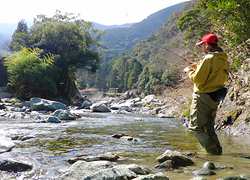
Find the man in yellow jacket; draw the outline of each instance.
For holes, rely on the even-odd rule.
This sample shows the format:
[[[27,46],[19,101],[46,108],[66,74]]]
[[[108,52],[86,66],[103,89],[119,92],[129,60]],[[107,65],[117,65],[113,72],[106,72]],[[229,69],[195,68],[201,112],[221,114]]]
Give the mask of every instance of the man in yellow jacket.
[[[190,109],[190,113],[191,121],[190,119],[189,129],[202,146],[205,148],[208,153],[218,155],[222,153],[222,148],[220,144],[217,136],[214,129],[214,122],[216,114],[217,109],[220,101],[225,97],[226,93],[225,83],[228,79],[229,73],[229,64],[227,60],[227,55],[223,51],[217,44],[219,39],[213,34],[208,34],[203,37],[201,42],[197,43],[203,49],[204,55],[198,63],[190,62],[192,69],[184,69],[184,73],[189,75],[194,84],[193,98]]]

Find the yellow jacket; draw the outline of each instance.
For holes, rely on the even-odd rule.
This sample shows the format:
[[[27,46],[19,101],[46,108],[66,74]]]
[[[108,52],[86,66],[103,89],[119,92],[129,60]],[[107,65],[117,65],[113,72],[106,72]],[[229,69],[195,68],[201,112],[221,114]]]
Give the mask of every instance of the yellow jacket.
[[[199,61],[197,65],[197,69],[190,69],[188,72],[190,78],[194,83],[194,92],[202,93],[206,93],[213,92],[225,86],[224,82],[228,80],[229,72],[229,64],[227,60],[227,55],[223,52],[221,48],[217,47],[207,51],[200,61]]]

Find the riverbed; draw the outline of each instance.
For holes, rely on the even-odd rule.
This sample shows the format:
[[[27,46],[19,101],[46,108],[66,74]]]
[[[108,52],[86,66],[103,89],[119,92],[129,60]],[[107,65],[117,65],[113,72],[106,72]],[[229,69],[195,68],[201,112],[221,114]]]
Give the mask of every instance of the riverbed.
[[[180,125],[180,119],[174,118],[159,118],[150,115],[136,114],[95,113],[88,112],[80,118],[73,121],[62,121],[62,123],[34,123],[32,119],[0,119],[0,136],[10,140],[13,136],[27,134],[37,137],[24,141],[13,141],[17,145],[9,152],[0,154],[1,160],[11,158],[24,162],[28,162],[34,166],[31,171],[14,174],[12,173],[0,172],[0,179],[57,179],[58,175],[64,172],[70,165],[67,160],[78,155],[96,155],[107,152],[112,152],[120,156],[116,164],[133,164],[144,165],[156,172],[161,171],[172,180],[188,180],[195,176],[191,172],[201,168],[206,161],[212,161],[217,166],[225,166],[228,168],[215,170],[216,175],[204,177],[209,180],[214,180],[222,177],[233,176],[244,174],[250,175],[250,144],[246,140],[236,137],[234,137],[218,132],[219,139],[223,148],[223,155],[219,156],[213,156],[206,153],[202,147],[198,144],[193,136],[189,133],[187,128]],[[194,166],[183,167],[173,171],[157,170],[153,168],[156,164],[156,158],[162,154],[167,149],[193,153],[195,156],[190,158],[195,162]],[[130,141],[112,138],[114,133],[125,133],[137,139],[137,141]]]

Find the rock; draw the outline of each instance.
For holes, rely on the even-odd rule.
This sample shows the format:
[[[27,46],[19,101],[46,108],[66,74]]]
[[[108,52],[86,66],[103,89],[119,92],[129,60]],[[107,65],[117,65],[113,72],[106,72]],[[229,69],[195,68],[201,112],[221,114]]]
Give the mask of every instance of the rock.
[[[240,177],[243,178],[247,179],[248,180],[250,179],[250,175],[241,174]]]
[[[83,160],[88,162],[95,161],[105,160],[108,161],[116,161],[119,157],[119,156],[113,153],[109,152],[106,153],[97,155],[98,156],[89,156],[85,155],[74,157],[69,159],[68,162],[71,164],[75,163],[76,161]]]
[[[12,151],[10,150],[15,147],[15,144],[12,142],[1,138],[0,141],[0,153]]]
[[[167,160],[155,166],[154,168],[161,169],[170,169],[174,168],[174,162],[171,160]]]
[[[49,115],[39,115],[35,117],[34,122],[39,123],[46,123],[48,118],[49,118]]]
[[[63,174],[58,178],[61,180],[79,180],[77,179],[86,180],[124,180],[133,179],[138,177],[138,174],[143,175],[149,174],[150,170],[148,168],[134,164],[126,165],[125,164],[121,165],[113,166],[110,162],[106,161],[98,161],[88,162],[79,160],[75,163]],[[156,177],[160,177],[162,176],[151,175],[153,176],[148,176],[148,178]]]
[[[58,117],[50,116],[44,121],[51,123],[61,123],[60,119]]]
[[[119,139],[124,139],[130,141],[137,141],[137,139],[130,136],[123,136]]]
[[[120,169],[128,169],[136,174],[145,175],[149,173],[148,170],[147,170],[143,167],[136,164],[132,164],[128,165],[120,165],[114,166]]]
[[[35,136],[31,135],[20,135],[16,136],[10,139],[13,140],[19,140],[24,141],[29,139],[36,138]]]
[[[163,114],[161,113],[156,115],[160,118],[174,118],[174,115],[170,114]]]
[[[202,177],[195,177],[189,180],[208,180]]]
[[[7,107],[2,103],[0,103],[0,109],[5,109]]]
[[[143,102],[141,103],[148,104],[154,102],[159,102],[159,101],[156,97],[155,95],[151,94],[152,95],[147,95],[144,99],[140,100]]]
[[[217,179],[218,180],[247,180],[249,179],[239,176],[228,176],[230,177],[225,177]]]
[[[41,110],[50,111],[54,111],[58,109],[68,110],[67,106],[65,104],[58,102],[44,99],[38,98],[31,98],[30,101],[30,107],[31,111],[37,111]]]
[[[122,95],[119,97],[122,99],[129,99],[130,97],[130,93],[131,92],[127,91]]]
[[[177,151],[166,150],[163,154],[156,159],[157,161],[157,162],[161,163],[167,160],[171,160],[173,161],[175,166],[189,166],[194,164],[194,163],[189,157],[184,155]]]
[[[144,175],[142,175],[138,177],[133,179],[134,180],[169,180],[169,178],[162,173],[160,172],[156,174]]]
[[[213,162],[206,162],[203,164],[203,168],[206,168],[211,170],[216,168],[215,167],[215,166]]]
[[[0,163],[0,169],[1,171],[16,172],[20,172],[30,170],[32,169],[32,166],[31,165],[16,161],[16,160],[9,159],[7,160],[2,160]]]
[[[204,176],[209,175],[213,175],[217,174],[209,169],[205,168],[201,168],[201,169],[196,170],[192,172],[193,174],[198,175],[206,175]]]
[[[77,117],[68,110],[58,109],[57,110],[53,112],[50,116],[54,116],[60,119],[61,120],[75,120],[76,118]]]
[[[59,180],[77,180],[82,179],[82,178],[92,174],[98,171],[109,168],[112,168],[112,166],[110,162],[108,161],[96,161],[90,162],[82,161],[78,161],[72,165],[67,172],[60,176]]]
[[[122,137],[123,136],[129,136],[127,134],[123,133],[119,134],[121,133],[116,133],[111,136],[114,138],[118,138],[118,139]]]
[[[145,121],[141,118],[134,118],[135,121]]]
[[[133,179],[139,176],[134,172],[128,168],[128,165],[118,165],[114,167],[117,168],[128,178],[126,179]]]
[[[82,103],[81,108],[90,108],[90,107],[92,104],[93,103],[89,100],[87,99]]]
[[[96,103],[91,106],[90,105],[90,109],[94,112],[111,112],[111,111],[106,105],[101,102],[97,102],[99,103]]]
[[[110,180],[108,179],[117,180],[126,180],[128,179],[126,175],[124,174],[123,173],[120,169],[114,168],[107,168],[109,169],[104,169],[96,172],[90,175],[86,176],[80,179],[83,180]]]

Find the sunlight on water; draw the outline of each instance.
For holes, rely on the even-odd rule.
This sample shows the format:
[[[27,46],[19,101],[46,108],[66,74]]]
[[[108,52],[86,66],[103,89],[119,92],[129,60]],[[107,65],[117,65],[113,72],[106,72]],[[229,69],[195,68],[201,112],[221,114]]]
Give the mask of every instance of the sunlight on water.
[[[16,145],[11,152],[0,154],[1,159],[11,158],[18,159],[28,159],[34,166],[33,170],[25,173],[25,177],[55,177],[60,173],[60,169],[66,169],[71,165],[66,161],[72,157],[83,154],[88,155],[95,155],[111,151],[121,156],[117,163],[145,165],[157,172],[153,167],[157,164],[155,159],[168,149],[175,150],[182,152],[190,152],[195,154],[197,158],[191,158],[196,162],[194,166],[185,167],[174,171],[161,171],[171,179],[179,180],[191,179],[193,176],[192,171],[201,168],[206,161],[212,161],[217,166],[227,165],[227,169],[214,170],[217,175],[206,177],[206,179],[210,180],[232,175],[249,174],[250,164],[250,159],[244,158],[250,156],[250,145],[245,143],[241,139],[229,136],[219,132],[219,138],[223,147],[223,156],[212,156],[207,154],[202,147],[198,144],[193,136],[189,133],[187,128],[180,126],[180,119],[167,119],[157,118],[153,116],[133,114],[125,115],[114,114],[108,113],[104,114],[93,113],[74,121],[64,121],[58,124],[44,123],[33,123],[32,119],[27,120],[9,119],[0,119],[0,136],[4,137],[8,139],[17,135],[27,134],[36,136],[36,138],[25,141],[15,141]],[[137,141],[129,141],[120,139],[116,139],[111,137],[114,133],[125,133],[137,139]],[[144,121],[136,121],[139,116]]]

